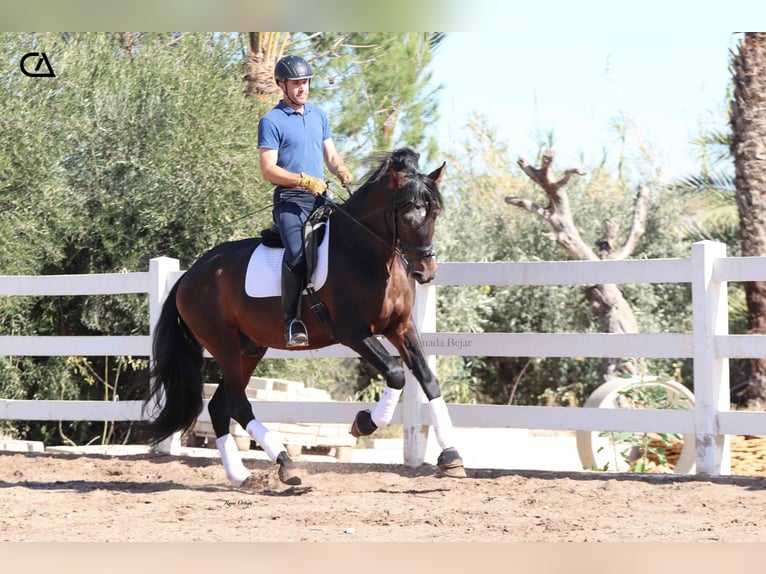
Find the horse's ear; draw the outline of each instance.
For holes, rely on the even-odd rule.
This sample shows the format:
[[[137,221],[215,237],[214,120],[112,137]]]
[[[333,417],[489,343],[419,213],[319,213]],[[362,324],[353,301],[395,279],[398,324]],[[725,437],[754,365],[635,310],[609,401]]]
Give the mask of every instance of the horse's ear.
[[[393,189],[398,189],[404,185],[406,177],[405,173],[397,171],[392,168],[389,168],[388,173]]]
[[[439,184],[442,178],[446,168],[446,162],[444,162],[438,169],[429,174],[429,178],[431,178],[435,183]]]

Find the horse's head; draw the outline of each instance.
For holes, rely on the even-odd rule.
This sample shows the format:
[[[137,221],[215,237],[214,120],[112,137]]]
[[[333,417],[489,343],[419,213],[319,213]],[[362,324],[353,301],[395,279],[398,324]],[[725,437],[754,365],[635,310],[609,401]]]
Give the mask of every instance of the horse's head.
[[[399,148],[384,156],[380,164],[343,206],[344,211],[359,222],[374,236],[385,243],[405,261],[408,274],[421,284],[430,282],[435,276],[436,265],[432,242],[436,220],[442,209],[442,198],[438,186],[446,167],[446,163],[428,175],[419,173],[419,154],[408,148]]]
[[[421,174],[413,170],[397,171],[393,167],[389,168],[389,180],[394,190],[393,199],[393,210],[395,245],[406,262],[408,275],[412,276],[419,283],[424,284],[433,280],[437,266],[432,242],[436,220],[442,209],[442,199],[438,186],[447,164],[443,162],[442,166],[428,175]]]

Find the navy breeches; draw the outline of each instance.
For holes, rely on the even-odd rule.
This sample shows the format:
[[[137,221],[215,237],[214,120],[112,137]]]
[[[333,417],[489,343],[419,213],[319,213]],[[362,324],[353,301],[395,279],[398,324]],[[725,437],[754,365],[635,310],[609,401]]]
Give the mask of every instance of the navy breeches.
[[[274,202],[273,217],[279,231],[285,250],[283,261],[293,272],[304,265],[303,240],[303,226],[314,209],[324,203],[324,198],[320,196],[315,196],[304,190],[276,188],[274,192]]]

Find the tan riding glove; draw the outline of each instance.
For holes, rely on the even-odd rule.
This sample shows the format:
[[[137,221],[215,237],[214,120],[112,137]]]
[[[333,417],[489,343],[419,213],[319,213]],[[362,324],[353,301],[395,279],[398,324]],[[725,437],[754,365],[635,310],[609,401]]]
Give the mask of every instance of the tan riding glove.
[[[305,188],[311,193],[316,196],[321,194],[326,191],[327,185],[324,180],[302,173],[301,172],[298,187]]]
[[[337,170],[337,176],[340,181],[342,185],[347,185],[351,184],[354,180],[353,176],[345,166],[340,166]]]

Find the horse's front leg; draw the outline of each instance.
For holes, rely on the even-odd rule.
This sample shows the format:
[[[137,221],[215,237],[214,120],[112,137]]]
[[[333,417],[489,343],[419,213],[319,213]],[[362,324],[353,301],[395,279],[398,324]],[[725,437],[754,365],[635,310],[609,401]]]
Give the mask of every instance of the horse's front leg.
[[[350,431],[353,436],[357,437],[370,435],[377,429],[385,427],[390,423],[405,383],[405,375],[403,367],[394,359],[379,340],[375,336],[369,335],[357,342],[345,343],[367,361],[383,375],[386,381],[386,386],[381,396],[372,411],[368,410],[358,411]]]
[[[437,462],[440,469],[451,477],[466,477],[462,460],[453,443],[452,423],[445,403],[441,395],[437,379],[429,367],[422,351],[416,331],[413,326],[401,340],[392,340],[405,362],[419,381],[429,401],[435,434],[442,450]],[[386,381],[386,387],[372,411],[364,410],[358,412],[351,428],[351,434],[356,437],[370,435],[376,430],[389,425],[405,383],[405,375],[403,367],[391,356],[380,341],[373,336],[368,336],[359,343],[350,346],[382,373]]]
[[[437,464],[442,471],[451,476],[458,477],[466,477],[462,459],[455,447],[452,421],[445,402],[442,396],[437,378],[429,366],[423,351],[415,326],[411,324],[400,340],[391,339],[392,343],[397,347],[404,362],[410,369],[418,381],[428,400],[434,432],[438,443],[442,451],[438,459]]]

